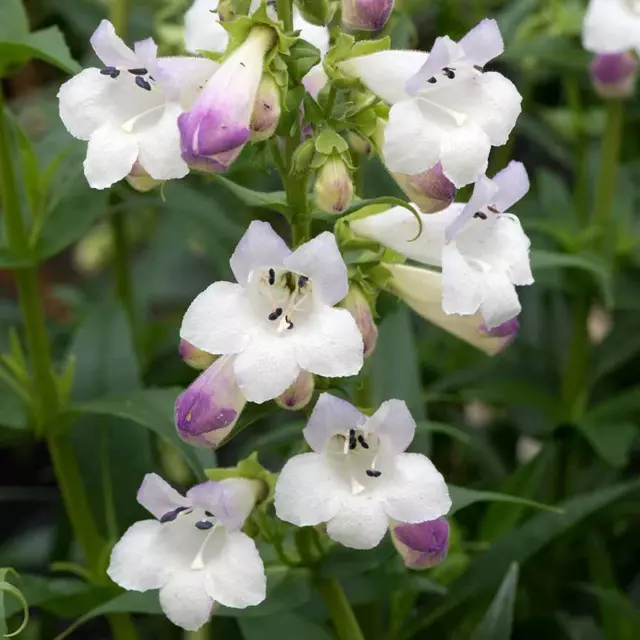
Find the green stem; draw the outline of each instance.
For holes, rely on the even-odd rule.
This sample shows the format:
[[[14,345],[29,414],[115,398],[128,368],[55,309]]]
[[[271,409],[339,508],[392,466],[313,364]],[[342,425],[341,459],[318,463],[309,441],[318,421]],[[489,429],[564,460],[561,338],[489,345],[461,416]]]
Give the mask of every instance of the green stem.
[[[589,213],[589,183],[588,142],[583,123],[583,110],[579,84],[573,77],[567,77],[564,82],[565,92],[572,116],[573,134],[575,138],[575,158],[576,168],[574,194],[574,207],[577,219],[582,229],[587,225]]]
[[[110,11],[110,20],[113,25],[116,32],[123,40],[127,36],[128,27],[129,0],[112,0]]]
[[[276,0],[276,6],[278,18],[283,22],[285,31],[289,32],[293,30],[293,6],[292,0]]]
[[[364,636],[349,602],[342,588],[337,580],[333,579],[319,579],[315,584],[332,620],[338,636],[340,640],[364,640]]]
[[[130,275],[130,246],[127,238],[125,212],[121,210],[116,211],[112,210],[109,220],[113,239],[114,253],[114,270],[116,290],[117,295],[127,315],[130,325],[135,344],[137,344],[135,326],[135,306],[133,290]]]

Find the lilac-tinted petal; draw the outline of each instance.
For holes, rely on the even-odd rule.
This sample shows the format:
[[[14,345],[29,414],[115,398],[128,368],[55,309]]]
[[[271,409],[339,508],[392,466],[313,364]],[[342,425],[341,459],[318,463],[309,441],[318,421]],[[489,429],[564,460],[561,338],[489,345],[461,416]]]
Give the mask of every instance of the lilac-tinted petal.
[[[522,199],[528,192],[530,188],[530,183],[526,169],[521,162],[511,161],[507,167],[495,175],[492,180],[498,187],[498,191],[491,203],[495,206],[498,211],[503,212],[509,211],[511,207]]]
[[[180,507],[187,507],[191,504],[189,500],[183,496],[158,475],[154,473],[146,474],[138,491],[137,498],[138,503],[159,520],[166,514]]]
[[[336,435],[361,426],[366,422],[367,418],[350,403],[327,393],[321,393],[303,432],[304,437],[313,450],[320,454],[324,449],[330,438]]]
[[[457,218],[447,228],[445,234],[446,240],[449,242],[454,239],[456,235],[475,214],[493,202],[495,196],[498,192],[499,188],[494,182],[485,176],[481,176],[476,182],[474,188],[473,193],[468,203]]]
[[[301,371],[296,380],[285,392],[276,398],[276,403],[282,408],[292,411],[299,411],[308,405],[312,398],[315,386],[314,375],[307,371]]]
[[[445,518],[413,524],[399,523],[392,525],[391,531],[394,545],[402,557],[406,567],[413,569],[424,569],[432,567],[446,559],[449,543],[449,524]]]
[[[190,108],[206,83],[219,67],[219,63],[203,58],[184,56],[176,56],[172,57],[163,57],[158,59],[155,79],[162,87],[165,93],[173,95],[177,91],[181,105],[185,108]]]
[[[243,286],[248,282],[251,271],[283,266],[286,258],[292,254],[284,241],[273,229],[269,223],[258,221],[253,221],[248,228],[236,247],[230,261],[231,268],[238,283]]]
[[[193,487],[188,491],[187,496],[195,505],[210,512],[230,531],[240,529],[255,506],[256,500],[260,487],[259,482],[242,478],[230,478],[218,482],[210,481],[199,484]]]
[[[415,432],[416,424],[405,402],[401,400],[393,399],[383,403],[380,407],[364,426],[365,430],[376,434],[385,440],[391,451],[396,454],[404,452],[412,442]]]
[[[90,40],[91,45],[97,55],[105,65],[117,67],[127,67],[134,68],[138,66],[138,59],[132,50],[117,36],[113,25],[107,20],[103,20],[93,34]]]
[[[447,35],[436,39],[426,61],[420,70],[412,77],[407,81],[406,88],[407,92],[411,95],[415,95],[429,85],[428,81],[445,67],[449,66],[456,52],[456,45]]]
[[[481,325],[480,329],[487,335],[491,337],[508,338],[515,338],[519,330],[519,321],[517,317],[515,317],[499,325],[490,329],[485,325]]]
[[[504,42],[497,22],[493,19],[483,19],[479,24],[468,32],[459,42],[466,56],[472,64],[483,67],[491,60],[501,55],[504,51]]]

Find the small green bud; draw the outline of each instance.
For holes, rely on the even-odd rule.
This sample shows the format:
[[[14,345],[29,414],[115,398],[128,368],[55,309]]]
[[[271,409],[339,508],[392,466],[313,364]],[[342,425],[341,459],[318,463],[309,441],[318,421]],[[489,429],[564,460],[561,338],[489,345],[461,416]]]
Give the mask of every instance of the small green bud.
[[[322,210],[331,213],[341,213],[349,207],[354,195],[354,186],[348,168],[340,156],[334,154],[317,172],[314,192],[317,206]]]

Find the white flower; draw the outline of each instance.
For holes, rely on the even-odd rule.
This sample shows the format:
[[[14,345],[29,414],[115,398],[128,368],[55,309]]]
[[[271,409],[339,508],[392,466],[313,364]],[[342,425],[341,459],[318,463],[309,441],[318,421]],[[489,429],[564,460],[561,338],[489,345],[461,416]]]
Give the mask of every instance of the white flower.
[[[92,68],[86,69],[62,85],[58,94],[60,117],[72,136],[89,142],[84,167],[88,182],[93,188],[104,189],[125,177],[137,166],[154,179],[163,180],[184,177],[188,172],[188,168],[180,153],[180,138],[177,122],[179,115],[191,104],[200,88],[219,66],[210,60],[186,57],[156,58],[157,47],[151,39],[136,43],[134,52],[118,38],[111,23],[104,20],[92,36],[91,43],[96,54],[106,66],[102,69]]]
[[[368,418],[347,402],[325,393],[320,396],[304,431],[305,438],[314,452],[295,456],[286,463],[276,484],[275,505],[278,518],[300,526],[312,526],[326,522],[328,536],[346,546],[361,549],[372,548],[379,544],[388,528],[391,519],[412,524],[435,519],[449,512],[451,501],[444,479],[428,458],[420,454],[404,453],[414,437],[415,424],[404,402],[395,399],[385,402],[373,416]]]
[[[130,591],[160,590],[160,603],[164,612],[173,623],[188,630],[197,630],[208,621],[215,603],[234,608],[243,608],[263,602],[266,594],[266,579],[263,564],[253,540],[240,531],[256,500],[256,482],[239,478],[199,484],[182,496],[156,474],[147,474],[138,493],[138,502],[157,519],[140,521],[131,526],[113,549],[107,573],[115,583]]]
[[[529,256],[530,242],[516,217],[504,212],[527,193],[530,185],[522,163],[513,162],[491,180],[483,176],[476,183],[473,194],[468,204],[453,204],[439,213],[431,214],[419,214],[423,224],[421,236],[414,240],[420,228],[413,214],[400,206],[382,213],[351,222],[351,227],[356,233],[375,240],[417,261],[442,268],[443,309],[446,314],[473,315],[480,312],[487,327],[493,329],[517,316],[522,310],[514,287],[533,284]]]
[[[486,170],[491,147],[505,144],[521,110],[521,97],[514,85],[498,72],[483,72],[482,66],[503,52],[503,41],[495,20],[484,20],[457,43],[445,36],[437,39],[429,54],[417,51],[383,51],[346,60],[338,65],[344,73],[358,78],[372,91],[392,106],[384,136],[383,152],[385,163],[392,172],[415,175],[432,168],[440,161],[445,175],[458,187],[471,183]]]
[[[363,362],[363,342],[355,322],[347,310],[332,308],[347,295],[348,283],[346,266],[340,254],[333,234],[325,232],[292,252],[267,222],[253,221],[229,261],[238,284],[217,281],[197,297],[189,308],[183,320],[180,336],[196,347],[213,354],[235,354],[234,369],[238,384],[248,400],[261,403],[279,396],[295,381],[301,370],[328,377],[341,377],[358,374]]]
[[[225,51],[228,41],[228,33],[221,24],[217,11],[219,0],[195,0],[185,14],[185,44],[187,51],[194,53],[201,51],[211,51],[221,53]]]
[[[587,50],[597,53],[621,53],[631,49],[640,52],[640,2],[636,0],[591,0],[588,8],[583,27],[583,45]]]

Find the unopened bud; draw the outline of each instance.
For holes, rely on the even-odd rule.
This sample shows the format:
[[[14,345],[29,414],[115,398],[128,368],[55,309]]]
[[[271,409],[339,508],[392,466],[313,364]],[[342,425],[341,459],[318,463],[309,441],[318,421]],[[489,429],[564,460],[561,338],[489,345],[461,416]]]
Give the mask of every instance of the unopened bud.
[[[250,140],[254,142],[266,140],[272,136],[277,128],[281,113],[281,105],[280,92],[273,78],[269,74],[264,74],[260,85],[254,106],[250,127],[251,131],[249,137]]]
[[[363,338],[364,350],[364,356],[367,357],[371,355],[375,349],[378,337],[378,328],[374,320],[370,304],[359,286],[351,284],[347,297],[342,301],[342,306],[350,312],[354,319]]]
[[[313,375],[306,371],[301,371],[294,383],[282,394],[276,398],[276,404],[284,409],[295,411],[302,409],[310,402],[313,395],[315,385]]]
[[[394,4],[394,0],[342,0],[342,23],[345,28],[353,30],[362,30],[377,31],[383,28],[387,22],[393,9]]]
[[[415,524],[397,523],[392,523],[391,532],[393,544],[401,556],[407,568],[419,570],[432,567],[446,559],[449,545],[449,524],[445,518],[438,519]]]
[[[418,205],[421,211],[425,213],[435,213],[443,210],[453,202],[456,192],[455,185],[444,175],[441,164],[439,163],[432,168],[419,174],[412,175],[397,173],[392,174],[395,180],[412,202]]]
[[[358,134],[352,132],[347,133],[347,138],[349,145],[353,152],[360,155],[369,156],[372,150],[371,145],[367,140]]]
[[[215,360],[217,356],[201,350],[182,338],[179,345],[179,355],[186,364],[195,369],[199,370],[203,370],[209,367]]]
[[[216,446],[233,428],[247,401],[238,386],[233,369],[233,356],[223,356],[218,359],[195,380],[176,400],[175,409],[175,421],[179,435],[185,441],[195,445],[207,447]],[[226,431],[221,436],[217,431]]]
[[[327,0],[297,0],[296,6],[297,6],[303,19],[312,24],[318,26],[325,26],[330,22],[335,12],[334,3]],[[295,24],[294,28],[299,28]],[[304,32],[302,36],[304,39]]]
[[[221,0],[218,2],[217,11],[220,22],[230,22],[240,15],[247,15],[249,11],[251,3],[250,0]],[[215,3],[211,3],[211,7],[215,7]]]
[[[638,63],[633,53],[628,52],[609,54],[598,54],[590,64],[590,74],[597,94],[604,99],[622,99],[632,97],[635,91]]]
[[[136,161],[126,179],[130,186],[135,190],[142,193],[147,192],[161,185],[163,181],[152,178],[144,169],[140,163]]]
[[[354,194],[354,188],[348,168],[342,159],[338,156],[333,156],[321,167],[316,176],[315,189],[316,204],[320,209],[329,213],[341,213],[349,207]]]

